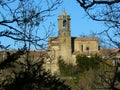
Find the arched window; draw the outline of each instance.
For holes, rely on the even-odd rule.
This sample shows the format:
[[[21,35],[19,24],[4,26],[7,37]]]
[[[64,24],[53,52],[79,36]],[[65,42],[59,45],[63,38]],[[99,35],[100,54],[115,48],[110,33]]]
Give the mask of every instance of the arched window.
[[[66,28],[66,20],[63,20],[63,27]]]

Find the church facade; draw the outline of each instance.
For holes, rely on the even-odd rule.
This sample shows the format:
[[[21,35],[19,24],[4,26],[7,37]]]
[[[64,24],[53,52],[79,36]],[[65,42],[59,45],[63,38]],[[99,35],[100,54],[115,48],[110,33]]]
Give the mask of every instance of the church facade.
[[[48,52],[51,57],[51,58],[53,61],[53,63],[57,63],[57,61],[60,57],[62,59],[67,63],[73,63],[77,62],[75,60],[76,55],[81,54],[85,54],[89,56],[89,55],[98,53],[98,38],[94,37],[71,37],[70,22],[71,19],[69,14],[68,16],[67,13],[66,14],[65,9],[62,13],[62,15],[59,15],[58,18],[58,36],[56,37],[50,37],[49,40],[48,44],[49,52]],[[52,70],[55,69],[54,67]]]

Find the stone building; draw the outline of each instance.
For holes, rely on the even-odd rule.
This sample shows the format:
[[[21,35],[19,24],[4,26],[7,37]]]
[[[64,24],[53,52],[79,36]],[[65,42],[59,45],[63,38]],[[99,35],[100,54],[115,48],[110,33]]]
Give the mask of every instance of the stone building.
[[[94,37],[71,37],[70,21],[71,20],[70,15],[67,15],[66,11],[65,13],[65,9],[62,13],[62,15],[59,15],[58,18],[58,36],[56,37],[50,37],[49,40],[48,46],[49,50],[49,54],[51,57],[53,61],[53,63],[55,63],[56,65],[58,58],[62,58],[66,63],[75,63],[75,58],[77,54],[85,54],[89,55],[93,54],[98,53],[98,38]],[[57,67],[53,67],[53,69],[52,70],[56,68]]]
[[[65,9],[62,13],[62,15],[59,15],[58,18],[58,37],[50,37],[49,40],[49,49],[51,54],[55,56],[53,57],[56,58],[56,59],[60,57],[61,58],[65,60],[67,62],[72,62],[73,59],[75,55],[80,54],[85,54],[89,55],[93,54],[98,53],[98,38],[94,37],[71,37],[70,22],[71,19],[69,15],[67,15],[67,12],[66,14]]]

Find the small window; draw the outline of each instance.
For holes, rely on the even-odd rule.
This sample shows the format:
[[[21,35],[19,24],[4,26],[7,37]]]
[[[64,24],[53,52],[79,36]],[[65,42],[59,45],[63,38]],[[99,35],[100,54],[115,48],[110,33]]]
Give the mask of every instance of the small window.
[[[66,20],[64,20],[63,23],[63,27],[66,28]]]
[[[89,51],[90,50],[89,47],[86,47],[86,50]]]
[[[82,44],[80,48],[81,50],[83,53],[83,46]]]

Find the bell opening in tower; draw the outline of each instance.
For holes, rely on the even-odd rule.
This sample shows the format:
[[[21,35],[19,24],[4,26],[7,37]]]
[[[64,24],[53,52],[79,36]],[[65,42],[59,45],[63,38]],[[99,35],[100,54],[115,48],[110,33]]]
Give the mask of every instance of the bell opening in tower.
[[[66,28],[66,20],[63,20],[63,28]]]

